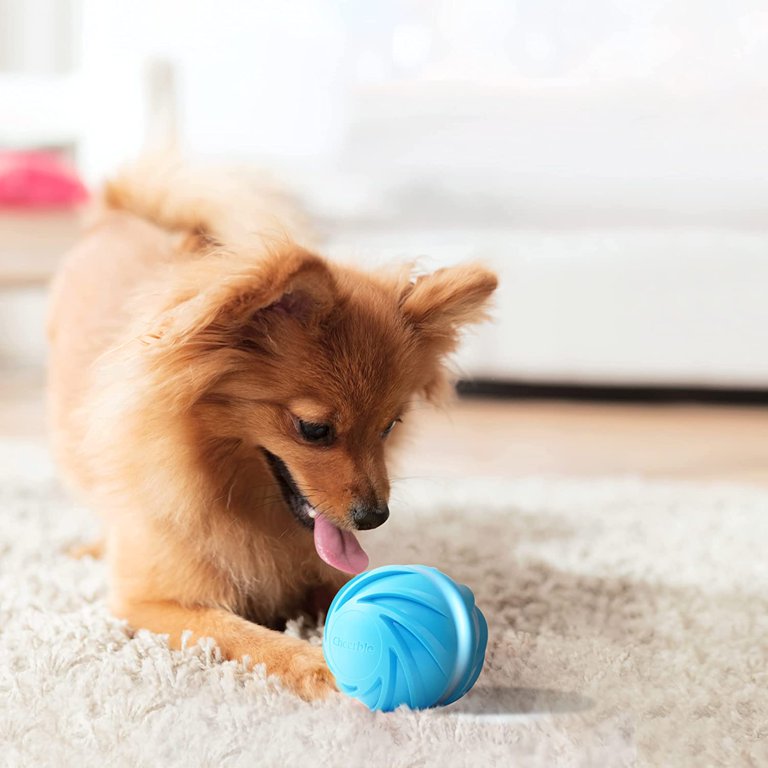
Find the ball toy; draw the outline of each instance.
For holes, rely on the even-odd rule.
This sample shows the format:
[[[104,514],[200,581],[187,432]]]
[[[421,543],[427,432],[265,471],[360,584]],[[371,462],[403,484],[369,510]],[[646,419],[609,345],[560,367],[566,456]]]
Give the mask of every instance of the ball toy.
[[[435,568],[419,565],[395,565],[378,568],[359,575],[346,584],[337,594],[330,606],[325,624],[323,647],[325,658],[340,690],[364,703],[372,710],[390,711],[404,704],[414,709],[446,705],[462,697],[475,683],[483,666],[487,641],[487,623],[474,602],[474,595],[468,587],[457,583]]]

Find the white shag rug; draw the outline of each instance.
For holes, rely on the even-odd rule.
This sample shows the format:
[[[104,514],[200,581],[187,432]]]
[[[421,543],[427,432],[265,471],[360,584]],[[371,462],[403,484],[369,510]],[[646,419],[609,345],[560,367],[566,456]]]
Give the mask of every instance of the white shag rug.
[[[631,479],[481,481],[400,486],[391,522],[365,539],[374,563],[419,562],[435,565],[472,587],[490,625],[487,664],[473,692],[444,710],[374,714],[345,698],[314,705],[303,704],[262,674],[219,659],[211,643],[172,653],[162,637],[142,631],[133,636],[105,610],[105,567],[100,561],[70,559],[62,550],[96,531],[94,519],[64,498],[41,451],[32,446],[0,444],[0,763],[4,766],[203,766],[214,768],[265,766],[617,766],[766,766],[768,756],[768,492],[737,486],[639,482]],[[292,624],[288,629],[319,643],[319,629]]]

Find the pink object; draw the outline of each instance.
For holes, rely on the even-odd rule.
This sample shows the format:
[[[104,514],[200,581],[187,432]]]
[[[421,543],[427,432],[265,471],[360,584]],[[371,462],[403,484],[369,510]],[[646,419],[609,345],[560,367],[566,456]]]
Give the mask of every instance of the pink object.
[[[31,209],[50,208],[69,208],[85,201],[88,196],[87,190],[74,171],[69,168],[54,154],[41,152],[0,152],[0,208],[27,208]]]
[[[360,545],[353,533],[339,528],[321,514],[316,514],[314,528],[314,542],[316,550],[321,559],[333,567],[341,571],[352,574],[357,574],[365,570],[368,566],[369,558]]]

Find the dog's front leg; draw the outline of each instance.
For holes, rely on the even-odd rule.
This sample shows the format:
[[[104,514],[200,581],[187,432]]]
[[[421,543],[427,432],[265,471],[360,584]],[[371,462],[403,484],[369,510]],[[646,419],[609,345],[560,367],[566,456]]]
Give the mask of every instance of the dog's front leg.
[[[264,664],[268,674],[278,676],[288,688],[307,701],[322,698],[337,690],[331,673],[324,660],[321,648],[248,621],[224,609],[210,608],[187,608],[172,601],[134,602],[118,606],[117,614],[125,618],[133,628],[145,628],[157,633],[167,634],[172,647],[179,649],[183,632],[190,630],[192,643],[206,636],[214,639],[227,659],[238,660],[248,656],[252,665]]]

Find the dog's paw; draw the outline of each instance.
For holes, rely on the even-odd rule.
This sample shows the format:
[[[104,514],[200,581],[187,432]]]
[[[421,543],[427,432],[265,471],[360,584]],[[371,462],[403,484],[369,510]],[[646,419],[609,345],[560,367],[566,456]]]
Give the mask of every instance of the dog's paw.
[[[313,701],[326,698],[334,693],[339,693],[333,676],[325,661],[321,647],[308,646],[294,652],[287,664],[287,668],[280,673],[283,684],[305,701]]]

